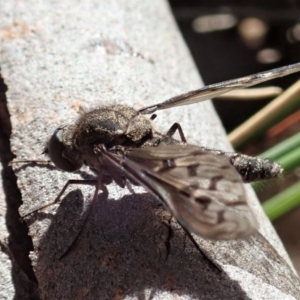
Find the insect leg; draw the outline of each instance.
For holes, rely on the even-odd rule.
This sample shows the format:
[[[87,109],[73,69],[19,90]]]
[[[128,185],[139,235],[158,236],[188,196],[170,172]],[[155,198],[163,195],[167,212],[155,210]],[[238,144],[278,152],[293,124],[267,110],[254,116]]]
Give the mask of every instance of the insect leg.
[[[22,219],[23,219],[32,214],[36,212],[52,205],[58,202],[60,198],[64,193],[70,184],[75,184],[92,185],[96,185],[97,181],[95,180],[68,180],[67,182],[58,195],[55,199],[55,200],[34,210],[30,212],[23,216],[22,215]]]
[[[127,188],[130,192],[131,194],[135,194],[135,190],[134,190],[130,181],[128,180],[127,179],[125,184]]]
[[[177,220],[178,223],[182,228],[194,246],[200,253],[204,259],[206,259],[210,265],[214,268],[215,268],[220,272],[222,272],[222,269],[209,258],[206,254],[199,246],[195,240],[190,232]]]
[[[97,180],[94,180],[95,187],[95,191],[90,205],[89,205],[85,214],[85,218],[83,224],[80,229],[75,238],[71,244],[65,252],[60,256],[59,260],[63,259],[63,258],[69,254],[76,244],[81,234],[91,215],[92,208],[93,208],[96,202],[97,197],[100,189],[102,191],[104,186],[102,180],[103,174],[103,170],[102,172],[98,174]]]
[[[14,161],[10,161],[8,165],[11,166],[15,164],[22,163],[29,163],[27,164],[33,163],[40,164],[38,163],[45,164],[49,164],[52,162],[49,160],[16,160]]]
[[[173,135],[174,135],[176,131],[178,131],[182,142],[186,143],[186,139],[181,126],[179,123],[174,123],[167,132],[166,135],[169,137],[173,137]]]

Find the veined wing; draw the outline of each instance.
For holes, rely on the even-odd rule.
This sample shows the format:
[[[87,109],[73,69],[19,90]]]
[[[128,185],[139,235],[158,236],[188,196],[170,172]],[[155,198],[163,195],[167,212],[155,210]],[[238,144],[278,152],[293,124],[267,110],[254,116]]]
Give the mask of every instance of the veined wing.
[[[294,64],[251,75],[235,79],[229,80],[214,84],[209,85],[199,89],[188,92],[184,94],[179,95],[169,99],[163,102],[140,109],[140,113],[145,114],[150,114],[156,112],[154,111],[170,108],[172,107],[186,105],[203,101],[220,95],[230,91],[234,89],[240,88],[244,88],[259,84],[260,83],[291,74],[300,71],[300,63]]]
[[[247,237],[257,229],[257,222],[246,200],[246,196],[241,177],[237,172],[228,162],[217,156],[204,151],[195,146],[180,145],[176,146],[170,146],[152,147],[140,149],[128,149],[122,159],[107,151],[102,152],[114,165],[121,164],[127,177],[137,182],[158,198],[171,212],[180,224],[189,231],[206,238],[218,240],[227,240]]]

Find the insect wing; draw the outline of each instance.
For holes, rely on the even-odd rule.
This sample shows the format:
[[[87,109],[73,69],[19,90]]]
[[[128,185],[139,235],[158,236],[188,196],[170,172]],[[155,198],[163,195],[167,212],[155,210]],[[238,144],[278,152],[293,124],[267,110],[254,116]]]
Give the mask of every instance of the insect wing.
[[[204,151],[195,146],[183,145],[161,146],[153,148],[131,149],[125,152],[125,157],[122,163],[123,168],[128,172],[129,177],[138,182],[163,202],[172,213],[179,223],[191,232],[206,238],[218,240],[227,240],[247,237],[257,229],[257,222],[246,200],[246,196],[241,177],[229,163],[217,156]]]
[[[149,106],[139,110],[143,114],[150,114],[156,111],[173,107],[191,104],[203,101],[221,95],[234,89],[240,88],[244,88],[259,84],[260,83],[291,74],[300,71],[300,63],[294,64],[275,69],[243,77],[205,86],[205,87],[182,94],[169,99],[161,103]]]

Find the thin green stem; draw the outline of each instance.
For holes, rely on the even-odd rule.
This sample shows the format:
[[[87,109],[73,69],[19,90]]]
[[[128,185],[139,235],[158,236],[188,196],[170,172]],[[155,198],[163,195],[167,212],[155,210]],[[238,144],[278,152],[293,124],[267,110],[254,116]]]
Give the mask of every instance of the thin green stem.
[[[281,216],[286,213],[290,211],[296,207],[300,204],[300,183],[298,183],[285,190],[279,194],[269,199],[262,204],[264,210],[267,215],[271,221],[273,221]]]

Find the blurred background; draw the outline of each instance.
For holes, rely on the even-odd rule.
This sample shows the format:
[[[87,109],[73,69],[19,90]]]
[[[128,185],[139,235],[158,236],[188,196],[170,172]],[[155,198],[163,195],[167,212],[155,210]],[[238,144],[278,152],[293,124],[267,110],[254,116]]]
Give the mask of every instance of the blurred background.
[[[169,0],[171,6],[179,27],[206,85],[252,74],[295,63],[300,62],[300,0],[227,0]],[[262,125],[260,129],[241,131],[240,137],[236,137],[235,133],[236,128],[271,102],[277,96],[271,95],[262,99],[242,100],[230,99],[214,100],[214,104],[233,145],[238,151],[251,155],[263,155],[281,163],[287,172],[281,178],[263,184],[253,185],[267,214],[273,223],[289,254],[299,274],[300,270],[300,159],[300,81],[294,88],[294,96],[287,95],[281,104],[284,109],[280,109],[280,113],[269,113],[266,117],[267,126]],[[263,87],[274,86],[281,87],[284,91],[300,79],[300,73],[264,83]]]

